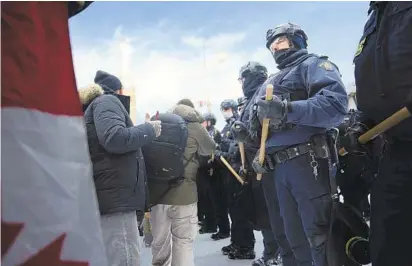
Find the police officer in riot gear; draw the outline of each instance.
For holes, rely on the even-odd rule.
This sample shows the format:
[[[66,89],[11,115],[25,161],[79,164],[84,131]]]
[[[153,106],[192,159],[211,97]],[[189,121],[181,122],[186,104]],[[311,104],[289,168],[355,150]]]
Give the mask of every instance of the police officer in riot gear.
[[[410,114],[412,110],[412,2],[374,2],[370,2],[369,17],[367,21],[354,58],[356,91],[358,109],[363,113],[362,124],[357,124],[347,134],[347,142],[342,144],[348,152],[356,152],[363,149],[356,140],[359,136],[403,107],[407,107]],[[410,247],[412,236],[411,194],[412,188],[412,118],[408,118],[387,131],[384,135],[386,142],[385,152],[381,161],[378,174],[371,190],[371,218],[370,222],[371,230],[370,240],[372,265],[377,266],[395,265],[404,266],[411,264]]]
[[[223,227],[218,223],[222,220],[217,219],[219,215],[216,213],[221,209],[214,203],[219,197],[220,188],[219,184],[218,175],[216,171],[217,165],[212,161],[210,157],[202,157],[198,159],[200,165],[197,174],[198,201],[198,215],[201,227],[199,230],[199,234],[212,233],[216,233],[218,227]],[[220,132],[214,127],[216,123],[216,117],[210,113],[203,114],[203,116],[206,129],[211,137],[212,137],[218,145],[221,139]],[[229,223],[228,219],[226,223]]]
[[[231,142],[228,137],[230,136],[230,129],[232,125],[238,118],[239,117],[238,112],[238,107],[236,101],[235,101],[231,99],[228,99],[221,102],[221,111],[222,115],[226,122],[226,124],[222,130],[221,132],[223,140],[223,142],[229,143]]]
[[[277,200],[273,200],[273,194],[276,199],[276,194],[274,191],[274,183],[268,178],[261,183],[256,180],[256,173],[253,171],[252,162],[260,143],[257,138],[251,138],[248,131],[250,113],[257,91],[266,80],[268,76],[266,67],[256,62],[249,62],[240,68],[239,75],[239,81],[241,84],[244,97],[239,100],[243,107],[243,111],[240,115],[239,121],[232,126],[231,131],[237,141],[242,142],[244,146],[246,159],[245,166],[241,173],[252,187],[256,222],[256,227],[261,230],[263,237],[264,249],[263,256],[252,263],[252,266],[261,266],[278,265],[279,246],[276,242],[280,242],[280,246],[284,246],[284,254],[288,253],[293,256],[291,249],[284,234],[283,227],[279,213],[277,212],[278,219],[270,219],[268,212],[272,212],[271,216],[275,215],[272,210],[277,204]],[[275,238],[275,234],[280,237]]]
[[[266,46],[271,52],[278,66],[279,72],[269,78],[260,91],[260,96],[256,102],[256,112],[252,117],[252,124],[265,118],[270,118],[270,135],[266,143],[267,153],[264,166],[260,166],[257,153],[253,164],[255,171],[260,173],[271,172],[275,180],[281,213],[283,218],[285,231],[299,265],[312,265],[312,259],[315,266],[328,265],[327,253],[326,249],[333,203],[331,192],[329,168],[331,149],[327,144],[326,133],[328,129],[338,126],[343,120],[348,107],[348,98],[339,72],[336,66],[325,57],[307,53],[307,37],[304,31],[297,25],[286,23],[268,31],[266,37]],[[274,88],[273,100],[265,101],[265,84],[272,84]],[[310,254],[302,247],[306,236],[310,246]]]
[[[217,226],[220,230],[216,233],[212,234],[211,239],[218,240],[228,238],[230,235],[230,226],[228,210],[228,205],[227,188],[224,174],[222,177],[222,168],[220,164],[213,160],[209,160],[208,177],[209,185],[210,183],[208,194],[210,199],[212,199],[211,205],[210,207],[214,209],[214,216]],[[207,124],[206,127],[209,133],[214,139],[216,143],[220,145],[222,141],[221,134],[215,127],[216,123],[216,118],[212,113],[208,113],[203,116]]]
[[[252,203],[252,199],[250,187],[242,186],[232,175],[225,167],[224,167],[226,179],[228,183],[229,211],[232,223],[231,228],[231,244],[222,248],[222,253],[232,259],[255,259],[255,254],[254,249],[255,241],[252,223],[249,222],[250,218],[250,214],[253,210]],[[223,156],[232,166],[235,170],[239,169],[240,165],[238,146],[233,137],[230,130],[232,125],[239,117],[238,115],[237,104],[234,100],[224,100],[221,104],[221,109],[223,117],[226,119],[226,124],[222,131],[221,151],[215,154],[215,159],[218,159],[219,156]]]

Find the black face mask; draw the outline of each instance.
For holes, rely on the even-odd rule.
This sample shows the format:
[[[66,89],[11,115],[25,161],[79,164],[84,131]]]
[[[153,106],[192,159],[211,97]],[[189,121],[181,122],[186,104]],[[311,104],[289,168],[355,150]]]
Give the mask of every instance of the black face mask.
[[[256,91],[259,87],[267,78],[268,77],[261,74],[253,75],[248,75],[245,79],[242,85],[242,90],[245,97],[250,98],[254,95]]]
[[[273,53],[273,57],[278,65],[280,64],[287,58],[292,54],[299,50],[300,49],[294,48],[290,48],[288,49],[284,49],[276,51]]]

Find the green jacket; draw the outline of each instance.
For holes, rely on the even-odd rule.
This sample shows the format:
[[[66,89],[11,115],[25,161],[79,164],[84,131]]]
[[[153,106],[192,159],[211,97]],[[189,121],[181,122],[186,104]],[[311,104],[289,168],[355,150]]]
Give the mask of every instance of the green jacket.
[[[198,201],[196,179],[197,171],[199,167],[199,156],[209,156],[216,150],[216,144],[207,131],[201,124],[203,120],[202,116],[194,109],[185,105],[178,105],[168,111],[180,116],[187,122],[188,134],[188,139],[184,154],[184,164],[190,159],[190,160],[185,169],[183,183],[178,186],[170,188],[168,192],[158,200],[157,204],[176,205],[187,205],[195,203]],[[155,204],[154,200],[164,193],[170,187],[166,184],[152,183],[154,184],[149,184],[150,203]]]

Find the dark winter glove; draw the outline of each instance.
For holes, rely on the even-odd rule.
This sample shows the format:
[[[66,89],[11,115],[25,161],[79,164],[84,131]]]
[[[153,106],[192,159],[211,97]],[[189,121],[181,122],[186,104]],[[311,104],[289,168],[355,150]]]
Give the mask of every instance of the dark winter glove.
[[[238,172],[241,177],[245,178],[247,174],[247,170],[245,169],[241,166],[240,167],[240,168]]]
[[[220,134],[216,132],[217,133],[215,133],[213,138],[216,144],[220,144],[222,140],[222,138]]]
[[[245,142],[248,137],[249,133],[247,127],[244,123],[240,121],[235,121],[237,122],[234,122],[230,130],[232,135],[237,142]]]
[[[349,153],[355,155],[363,155],[367,152],[366,147],[365,145],[359,143],[358,138],[367,131],[368,131],[368,128],[365,124],[361,123],[355,123],[353,126],[348,128],[346,133],[340,140],[340,145]]]
[[[257,100],[258,109],[257,110],[258,116],[260,121],[264,121],[262,119],[269,118],[272,125],[279,125],[285,122],[286,121],[287,111],[287,102],[286,100],[282,101],[281,99],[274,95],[273,94],[273,99],[270,101],[266,101],[264,96]]]
[[[265,158],[262,166],[259,162],[259,156],[260,150],[258,150],[253,160],[252,165],[252,166],[254,170],[257,174],[264,174],[274,170],[274,162],[270,156],[266,154],[265,153]]]
[[[220,160],[220,157],[223,156],[224,158],[224,152],[220,151],[221,150],[216,150],[214,154],[215,161],[216,160]]]

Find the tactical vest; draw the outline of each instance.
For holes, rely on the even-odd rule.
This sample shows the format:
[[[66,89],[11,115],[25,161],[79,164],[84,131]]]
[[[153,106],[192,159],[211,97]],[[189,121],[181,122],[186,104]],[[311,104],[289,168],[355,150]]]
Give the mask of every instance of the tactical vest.
[[[311,57],[316,57],[322,59],[326,59],[329,57],[314,55],[316,54],[308,54],[296,61],[293,65],[289,66],[275,74],[272,74],[262,86],[264,89],[268,84],[272,84],[274,88],[274,94],[282,100],[286,100],[290,102],[302,100],[307,100],[311,96],[305,89],[299,90],[293,90],[293,88],[289,88],[279,84],[281,84],[285,76],[307,59]],[[252,107],[250,118],[251,117],[250,129],[253,138],[260,139],[261,121],[259,121],[257,114],[257,106],[255,103]],[[274,125],[270,124],[270,133],[288,131],[294,128],[296,125],[292,123],[283,123],[279,125]],[[313,94],[317,92],[309,92]]]

